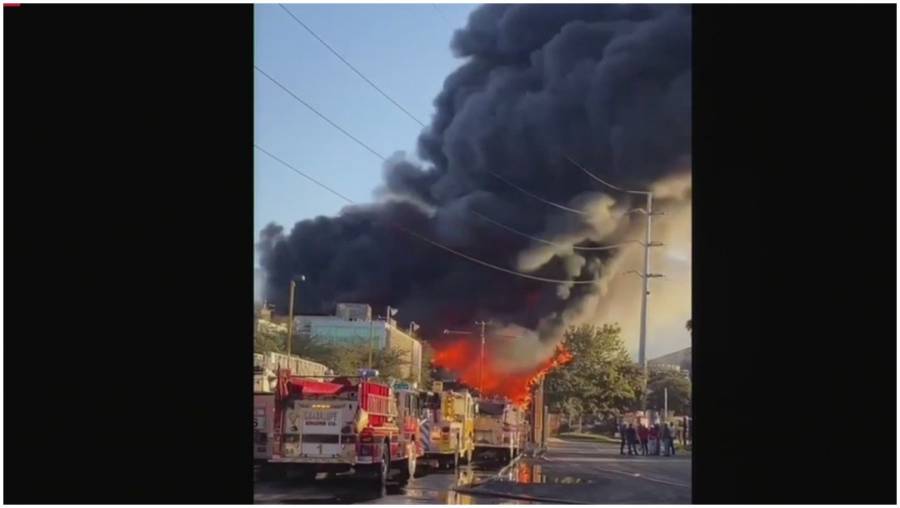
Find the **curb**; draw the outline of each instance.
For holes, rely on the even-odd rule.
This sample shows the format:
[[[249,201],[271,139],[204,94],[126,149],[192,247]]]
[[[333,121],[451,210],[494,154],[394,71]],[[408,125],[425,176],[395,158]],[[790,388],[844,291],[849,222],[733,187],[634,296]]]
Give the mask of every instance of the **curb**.
[[[461,488],[453,488],[453,490],[459,493],[483,496],[490,496],[504,498],[538,502],[550,504],[586,504],[574,501],[550,498],[535,497],[531,496],[502,493],[475,489]]]

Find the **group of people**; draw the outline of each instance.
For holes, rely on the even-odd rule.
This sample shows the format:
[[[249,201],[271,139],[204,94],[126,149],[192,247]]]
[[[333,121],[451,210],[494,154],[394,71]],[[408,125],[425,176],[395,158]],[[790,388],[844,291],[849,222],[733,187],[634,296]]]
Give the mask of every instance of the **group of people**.
[[[676,435],[676,431],[672,423],[655,424],[648,427],[641,423],[635,428],[634,424],[630,423],[626,427],[624,423],[620,427],[621,444],[619,453],[624,456],[627,445],[627,455],[657,455],[674,456],[676,452],[674,443]]]

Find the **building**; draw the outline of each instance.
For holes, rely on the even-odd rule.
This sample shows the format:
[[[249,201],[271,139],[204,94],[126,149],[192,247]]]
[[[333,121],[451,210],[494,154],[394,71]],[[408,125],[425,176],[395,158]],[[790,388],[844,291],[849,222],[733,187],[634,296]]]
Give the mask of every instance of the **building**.
[[[688,376],[690,376],[692,355],[691,352],[691,347],[689,347],[647,361],[649,368],[662,369],[666,369],[678,371],[682,371]]]
[[[402,376],[420,380],[422,365],[422,346],[420,341],[398,328],[395,319],[386,320],[380,318],[372,319],[372,308],[366,304],[338,303],[334,316],[321,316],[301,315],[294,318],[295,334],[311,337],[326,344],[353,345],[367,345],[376,349],[395,349],[401,352],[408,363],[401,367]]]

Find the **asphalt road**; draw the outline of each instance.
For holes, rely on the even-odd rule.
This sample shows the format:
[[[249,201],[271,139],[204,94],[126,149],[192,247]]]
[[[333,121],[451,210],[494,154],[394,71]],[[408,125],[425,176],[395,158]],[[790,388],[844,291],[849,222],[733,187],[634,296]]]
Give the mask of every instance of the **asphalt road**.
[[[420,477],[411,479],[405,487],[390,481],[385,489],[381,490],[369,481],[354,478],[348,475],[323,476],[311,482],[299,480],[257,481],[254,486],[254,504],[349,504],[353,503],[382,504],[531,504],[527,501],[459,493],[453,488],[472,488],[493,477],[506,465],[493,462],[476,462],[469,466],[461,466],[456,470],[429,470]]]
[[[546,453],[536,459],[523,459],[499,476],[464,490],[482,497],[501,495],[547,503],[606,504],[691,504],[691,460],[689,454],[681,453],[673,457],[657,456],[621,456],[618,445],[551,439]]]
[[[536,458],[522,458],[510,464],[480,462],[449,471],[431,471],[403,486],[392,482],[382,491],[369,482],[343,475],[321,478],[311,482],[296,480],[257,482],[254,489],[254,503],[273,504],[522,504],[554,503],[591,504],[687,504],[691,502],[691,460],[689,454],[680,453],[674,457],[657,456],[643,457],[621,456],[617,445],[551,439],[546,453]]]

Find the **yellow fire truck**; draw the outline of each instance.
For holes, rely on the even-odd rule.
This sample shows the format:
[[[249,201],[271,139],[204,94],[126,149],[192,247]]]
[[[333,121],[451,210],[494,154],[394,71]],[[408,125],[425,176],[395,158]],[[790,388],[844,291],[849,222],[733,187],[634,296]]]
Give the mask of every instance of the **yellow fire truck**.
[[[474,431],[474,424],[477,411],[477,406],[473,397],[468,391],[444,391],[439,383],[435,383],[434,392],[429,392],[426,397],[427,416],[422,433],[430,438],[425,438],[425,460],[440,468],[450,467],[461,461],[467,464],[471,459],[475,450]]]

